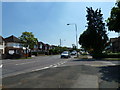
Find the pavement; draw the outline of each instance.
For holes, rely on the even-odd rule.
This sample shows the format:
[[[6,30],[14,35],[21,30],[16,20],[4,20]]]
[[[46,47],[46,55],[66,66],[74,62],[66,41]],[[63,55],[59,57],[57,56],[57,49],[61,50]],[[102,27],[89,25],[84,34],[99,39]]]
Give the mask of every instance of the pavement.
[[[120,87],[120,77],[119,72],[120,74],[119,67],[120,69],[119,61],[106,61],[90,59],[74,59],[74,57],[67,59],[60,59],[59,56],[40,56],[29,60],[21,60],[17,61],[17,60],[12,61],[8,60],[9,61],[4,61],[3,66],[3,71],[2,84],[4,88],[116,88]]]
[[[84,66],[65,66],[67,67],[63,67],[51,68],[39,71],[33,72],[28,73],[14,76],[10,76],[10,77],[3,78],[3,87],[8,88],[29,88],[27,87],[32,88],[97,88],[99,87],[98,82],[98,76],[96,75],[97,73],[97,69],[93,68],[94,67]]]

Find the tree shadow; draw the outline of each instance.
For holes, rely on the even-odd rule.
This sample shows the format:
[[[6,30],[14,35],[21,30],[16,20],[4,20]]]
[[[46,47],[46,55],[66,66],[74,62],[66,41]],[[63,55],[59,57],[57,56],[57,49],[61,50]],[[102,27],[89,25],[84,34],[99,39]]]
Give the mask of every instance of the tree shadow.
[[[71,61],[120,61],[120,60],[110,60],[98,59],[86,59],[82,58],[84,59],[75,59]]]
[[[97,61],[94,59],[74,59],[76,60],[71,60],[74,61]]]
[[[120,83],[120,65],[115,65],[117,66],[111,66],[99,67],[100,68],[99,72],[102,73],[101,78],[103,80],[110,82],[114,81]]]

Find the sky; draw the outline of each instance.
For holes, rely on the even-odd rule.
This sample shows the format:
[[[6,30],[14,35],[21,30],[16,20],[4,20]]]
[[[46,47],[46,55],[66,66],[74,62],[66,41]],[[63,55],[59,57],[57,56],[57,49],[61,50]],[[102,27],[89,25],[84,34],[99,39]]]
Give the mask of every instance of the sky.
[[[86,27],[85,27],[87,24],[86,17],[87,13],[86,11],[86,7],[93,7],[94,10],[98,9],[96,8],[101,8],[104,20],[103,18],[103,22],[104,21],[110,16],[110,12],[112,7],[115,6],[115,2],[2,2],[2,36],[5,38],[11,36],[9,35],[13,35],[17,37],[21,36],[22,32],[29,31],[27,32],[32,32],[38,40],[51,45],[59,45],[60,43],[60,38],[62,42],[62,46],[67,46],[71,47],[76,41],[74,40],[76,39],[75,34],[76,36],[75,28],[74,24],[72,25],[72,23],[74,23],[77,25],[77,30],[78,40],[81,33],[82,34],[85,29],[86,31]],[[118,33],[107,31],[109,38],[113,38],[118,36]],[[71,25],[67,25],[68,23],[71,24]],[[1,2],[0,4],[1,6]]]

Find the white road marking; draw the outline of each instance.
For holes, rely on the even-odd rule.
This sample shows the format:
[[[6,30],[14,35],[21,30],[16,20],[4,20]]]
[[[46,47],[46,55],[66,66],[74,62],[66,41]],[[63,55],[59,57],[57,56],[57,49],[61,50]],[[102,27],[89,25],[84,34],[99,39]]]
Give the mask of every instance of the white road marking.
[[[4,66],[1,64],[0,67],[1,68]]]
[[[33,71],[37,71],[47,69],[50,67],[43,67],[43,68],[32,70]]]
[[[55,67],[57,67],[57,65],[52,66]]]
[[[53,65],[48,66],[51,67],[53,67]]]
[[[67,61],[63,62],[60,62],[56,64],[50,65],[47,67],[45,67],[33,70],[31,71],[37,71],[46,69],[50,68],[54,68],[59,66],[67,62]]]
[[[32,63],[37,62],[35,61],[31,62],[28,62],[16,64],[14,65],[22,65]]]

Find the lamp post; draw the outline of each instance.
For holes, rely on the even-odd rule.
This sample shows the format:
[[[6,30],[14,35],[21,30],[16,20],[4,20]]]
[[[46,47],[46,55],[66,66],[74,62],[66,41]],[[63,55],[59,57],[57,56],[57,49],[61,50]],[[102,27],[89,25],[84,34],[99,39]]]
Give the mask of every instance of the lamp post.
[[[78,45],[77,36],[77,24],[73,23],[69,24],[66,25],[74,25],[75,26],[76,36],[76,49],[78,49]],[[78,51],[77,53],[77,58],[78,56]]]

